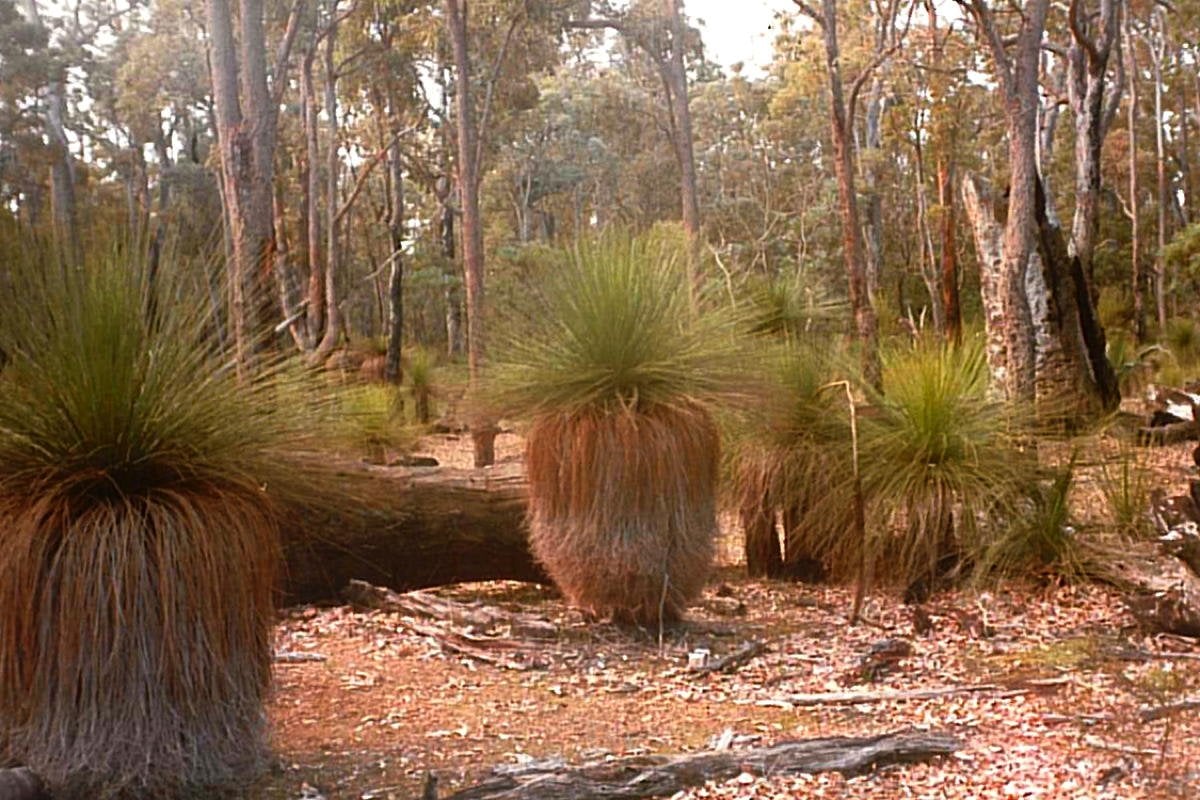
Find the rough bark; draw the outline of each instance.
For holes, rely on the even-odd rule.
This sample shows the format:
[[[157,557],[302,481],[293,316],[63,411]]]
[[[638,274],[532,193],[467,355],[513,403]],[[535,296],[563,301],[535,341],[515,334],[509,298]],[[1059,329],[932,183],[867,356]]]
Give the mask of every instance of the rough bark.
[[[680,171],[681,211],[683,229],[693,244],[699,239],[701,224],[699,196],[693,145],[693,133],[684,56],[686,41],[680,0],[663,0],[670,34],[668,59],[659,63],[670,89],[671,110],[675,125],[675,148]],[[698,280],[693,263],[693,284]]]
[[[962,745],[957,738],[942,734],[906,731],[871,737],[836,737],[782,742],[762,748],[716,750],[681,755],[633,756],[587,763],[573,767],[557,761],[537,762],[523,767],[494,769],[495,777],[448,796],[444,800],[581,800],[592,798],[611,800],[639,800],[643,798],[666,797],[709,781],[723,781],[745,772],[756,775],[812,773],[834,771],[848,775],[859,774],[887,765],[922,761],[956,752]]]
[[[773,508],[769,507],[769,499],[765,497],[758,502],[747,502],[739,511],[740,520],[743,527],[744,547],[748,574],[752,577],[762,577],[775,578],[783,574],[783,554],[776,525],[776,516]]]
[[[233,19],[228,0],[206,0],[209,41],[209,58],[220,153],[224,203],[232,254],[229,270],[231,323],[236,364],[240,376],[252,369],[256,351],[264,342],[264,304],[269,306],[273,249],[273,224],[272,193],[278,103],[268,86],[262,0],[239,0],[237,21],[240,37],[235,41]],[[289,36],[294,35],[295,8],[289,24]],[[280,69],[286,59],[287,47],[281,48]]]
[[[975,175],[967,174],[963,181],[964,210],[972,228],[980,272],[981,297],[984,313],[986,343],[985,347],[990,376],[989,386],[992,395],[1001,396],[1008,383],[1007,341],[1004,334],[1005,320],[1004,299],[1000,291],[1004,265],[1002,233],[989,192]]]
[[[1009,142],[1008,151],[1010,178],[1007,213],[1003,241],[1004,268],[1000,277],[1000,294],[1003,298],[1006,320],[1004,325],[1007,359],[1005,394],[1010,401],[1033,403],[1035,395],[1036,362],[1032,320],[1026,292],[1028,267],[1035,240],[1037,119],[1039,88],[1040,49],[1050,0],[1032,0],[1025,4],[1011,56],[986,0],[972,0],[971,7],[982,37],[990,48],[1001,93]]]
[[[285,568],[281,589],[281,604],[335,601],[352,578],[402,591],[463,581],[511,579],[546,583],[549,579],[534,561],[527,544],[525,480],[519,468],[498,468],[479,472],[454,470],[351,467],[344,476],[346,497],[353,497],[359,505],[336,511],[317,508],[298,508],[284,529]]]

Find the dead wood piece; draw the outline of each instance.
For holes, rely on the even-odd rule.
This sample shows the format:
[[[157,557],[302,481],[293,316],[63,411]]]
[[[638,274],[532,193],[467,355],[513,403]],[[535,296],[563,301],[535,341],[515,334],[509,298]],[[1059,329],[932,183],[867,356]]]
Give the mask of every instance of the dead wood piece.
[[[25,766],[11,769],[0,769],[0,800],[48,800],[49,796],[40,778]]]
[[[690,668],[690,671],[696,674],[706,674],[733,671],[753,658],[766,652],[767,646],[765,642],[756,640],[748,642],[732,653],[704,664]]]
[[[894,701],[924,700],[957,695],[981,693],[994,693],[999,697],[1017,696],[1031,692],[1048,690],[1063,684],[1066,679],[1053,679],[1042,681],[1028,681],[1018,687],[1007,687],[996,684],[977,684],[957,685],[925,689],[876,692],[846,692],[806,693],[787,695],[775,700],[761,701],[773,705],[788,705],[792,707],[830,706],[869,704]]]
[[[355,606],[446,621],[488,632],[507,626],[513,638],[556,639],[558,634],[557,626],[545,619],[534,615],[508,611],[478,602],[467,603],[437,596],[426,591],[413,591],[401,594],[360,580],[351,580],[342,595]]]
[[[1145,445],[1166,445],[1200,438],[1200,428],[1193,420],[1182,420],[1158,425],[1142,427],[1137,430],[1137,443]]]
[[[471,581],[514,580],[546,584],[550,581],[529,550],[525,515],[527,503],[526,482],[519,464],[485,470],[375,467],[347,462],[337,476],[337,492],[346,501],[334,509],[325,501],[297,505],[285,520],[282,532],[285,564],[281,585],[281,605],[336,601],[351,578],[402,591]]]
[[[1155,721],[1179,712],[1200,709],[1200,698],[1193,698],[1159,706],[1143,708],[1139,710],[1139,719],[1144,722]]]
[[[1200,578],[1181,560],[1161,553],[1145,552],[1125,560],[1111,564],[1112,579],[1124,592],[1126,605],[1141,625],[1150,631],[1171,633],[1193,638],[1200,637]]]
[[[297,651],[276,651],[273,656],[273,660],[277,663],[300,663],[323,662],[328,660],[328,656],[320,653]]]
[[[658,756],[636,756],[588,763],[575,767],[551,766],[543,770],[525,770],[517,774],[503,774],[448,796],[445,800],[632,800],[670,795],[705,782],[725,780],[747,771],[755,775],[812,773],[830,771],[856,775],[884,765],[922,761],[956,752],[962,746],[959,739],[948,735],[904,730],[873,737],[838,737],[782,742],[768,747]]]
[[[445,651],[460,654],[479,661],[507,669],[518,671],[545,668],[549,664],[545,655],[520,642],[504,638],[479,636],[448,630],[435,626],[418,623],[410,619],[402,619],[401,625],[419,635],[434,639]]]

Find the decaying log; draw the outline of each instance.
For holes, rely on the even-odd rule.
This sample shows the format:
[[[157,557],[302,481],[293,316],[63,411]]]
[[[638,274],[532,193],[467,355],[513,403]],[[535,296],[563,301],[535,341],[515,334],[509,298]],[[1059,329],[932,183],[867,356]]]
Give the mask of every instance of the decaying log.
[[[339,476],[353,500],[337,511],[316,507],[296,508],[283,530],[285,569],[282,578],[282,604],[335,601],[352,578],[403,590],[470,581],[505,579],[548,583],[548,578],[529,552],[525,522],[526,495],[524,478],[519,466],[474,470],[383,468],[355,465]]]
[[[1125,602],[1136,619],[1144,626],[1152,631],[1171,633],[1191,637],[1200,637],[1200,578],[1178,559],[1161,553],[1145,553],[1140,556],[1123,560],[1113,566],[1115,582],[1125,591]]]
[[[527,670],[546,666],[547,658],[543,650],[544,640],[557,638],[557,628],[548,621],[529,614],[513,613],[479,603],[463,603],[418,591],[401,594],[357,580],[352,580],[343,592],[346,599],[357,606],[401,614],[400,625],[417,634],[437,641],[443,650],[507,669]],[[412,617],[425,617],[464,626],[468,630],[425,624]],[[529,638],[541,641],[530,641],[525,638],[531,630]]]
[[[1200,439],[1200,425],[1197,420],[1197,407],[1200,402],[1200,394],[1196,391],[1198,387],[1189,385],[1183,389],[1157,386],[1151,388],[1147,398],[1150,405],[1150,410],[1144,426],[1137,430],[1138,443],[1164,445],[1183,441]]]
[[[43,784],[37,775],[27,768],[21,767],[10,769],[0,769],[0,800],[49,800]]]
[[[746,772],[757,776],[835,771],[853,775],[891,764],[923,761],[958,751],[962,742],[951,735],[909,731],[870,737],[835,737],[784,742],[763,748],[714,750],[693,754],[627,757],[588,763],[573,767],[554,762],[496,769],[494,778],[448,796],[445,800],[639,800],[643,798],[664,797],[711,780],[725,780]]]

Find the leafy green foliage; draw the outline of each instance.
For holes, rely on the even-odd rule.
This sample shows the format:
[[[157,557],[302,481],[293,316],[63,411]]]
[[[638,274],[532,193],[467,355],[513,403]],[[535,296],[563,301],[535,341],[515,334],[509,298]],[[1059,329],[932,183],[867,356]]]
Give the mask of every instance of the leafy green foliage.
[[[652,239],[614,235],[577,247],[570,266],[548,277],[535,312],[515,325],[518,331],[493,351],[496,365],[492,378],[497,403],[504,411],[530,415],[596,409],[636,408],[701,403],[739,393],[744,373],[735,320],[729,313],[717,310],[702,297],[692,304],[681,252]]]
[[[921,343],[887,352],[884,361],[884,394],[868,389],[872,408],[861,420],[862,480],[874,516],[879,520],[872,549],[887,562],[891,577],[906,582],[932,577],[946,557],[970,559],[993,524],[1004,520],[1031,479],[1033,458],[1022,451],[1017,436],[1022,430],[1011,410],[986,395],[987,371],[983,348],[973,340],[960,347]]]

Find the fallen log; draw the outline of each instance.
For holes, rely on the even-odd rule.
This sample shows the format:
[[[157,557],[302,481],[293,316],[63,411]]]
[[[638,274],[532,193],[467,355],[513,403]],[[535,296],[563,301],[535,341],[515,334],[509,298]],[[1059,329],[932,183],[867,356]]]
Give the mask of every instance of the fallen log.
[[[402,591],[461,582],[502,579],[548,583],[549,579],[533,559],[527,543],[525,481],[519,465],[481,470],[388,468],[354,464],[339,472],[337,489],[349,498],[336,509],[318,503],[293,509],[282,530],[285,566],[281,581],[281,605],[339,601],[339,593],[354,578]]]
[[[998,697],[1018,696],[1033,692],[1050,691],[1066,682],[1064,677],[1051,679],[1029,680],[1018,686],[1004,686],[997,684],[968,684],[909,690],[891,690],[875,692],[856,691],[790,694],[776,699],[759,701],[757,705],[788,708],[801,707],[859,705],[899,701],[916,701],[968,694],[993,693]]]
[[[1151,631],[1171,633],[1189,637],[1200,637],[1200,579],[1183,561],[1160,552],[1147,552],[1143,552],[1111,564],[1111,579],[1124,593],[1125,604],[1140,624]]]
[[[424,591],[412,591],[401,594],[360,580],[352,580],[341,594],[352,604],[360,607],[440,620],[470,627],[482,632],[494,633],[498,628],[506,628],[511,636],[541,639],[556,639],[558,632],[556,626],[544,618],[533,614],[513,612],[478,602],[462,602],[440,597]]]
[[[530,764],[523,767],[497,769],[495,777],[450,795],[442,800],[640,800],[644,798],[665,797],[709,781],[727,780],[745,772],[756,776],[834,771],[849,775],[862,773],[881,766],[922,761],[956,752],[961,746],[960,740],[950,735],[911,731],[868,737],[834,737],[783,742],[762,748],[713,750],[692,754],[628,757],[592,762],[573,767],[555,763]]]

